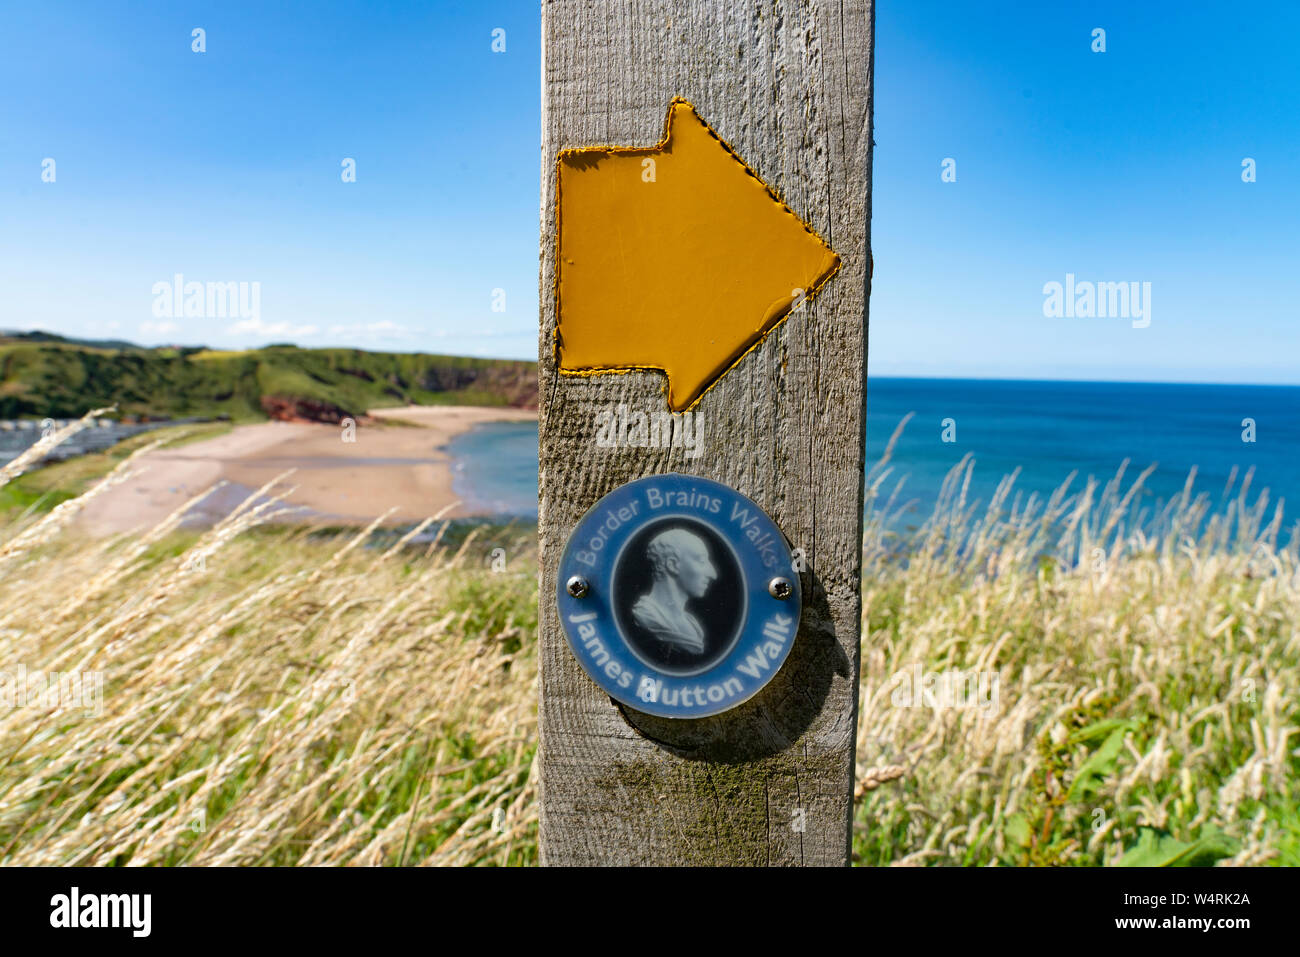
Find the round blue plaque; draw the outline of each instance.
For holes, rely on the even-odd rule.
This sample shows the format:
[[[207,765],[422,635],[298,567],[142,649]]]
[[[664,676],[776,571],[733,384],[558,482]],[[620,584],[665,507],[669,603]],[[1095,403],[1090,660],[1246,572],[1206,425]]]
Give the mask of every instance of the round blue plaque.
[[[699,718],[731,709],[755,695],[782,666],[796,637],[801,611],[801,590],[786,541],[771,519],[751,500],[730,487],[705,478],[672,473],[635,480],[606,495],[582,517],[569,538],[559,568],[556,603],[571,650],[590,677],[613,698],[641,712],[668,718]]]

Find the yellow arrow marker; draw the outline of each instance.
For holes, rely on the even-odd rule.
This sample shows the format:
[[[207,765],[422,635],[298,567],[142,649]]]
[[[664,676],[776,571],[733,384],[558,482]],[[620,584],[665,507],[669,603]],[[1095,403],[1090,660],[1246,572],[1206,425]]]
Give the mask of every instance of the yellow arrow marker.
[[[700,119],[690,104],[679,98],[670,103],[664,139],[653,148],[603,147],[563,150],[558,156],[556,297],[558,313],[556,347],[560,372],[580,374],[657,368],[668,374],[668,407],[676,413],[690,408],[713,383],[776,326],[802,298],[812,295],[839,267],[839,257]]]

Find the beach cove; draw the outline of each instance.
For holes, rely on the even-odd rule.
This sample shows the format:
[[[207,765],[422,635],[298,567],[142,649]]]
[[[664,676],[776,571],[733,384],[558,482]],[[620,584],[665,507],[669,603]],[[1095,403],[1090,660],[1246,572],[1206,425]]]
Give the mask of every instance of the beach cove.
[[[536,411],[507,407],[413,406],[370,411],[370,422],[357,425],[351,435],[340,425],[299,422],[270,422],[236,426],[229,434],[174,448],[159,448],[138,458],[135,475],[89,502],[78,521],[87,532],[101,536],[150,528],[196,496],[223,482],[227,484],[196,505],[188,515],[187,524],[207,525],[219,520],[252,492],[283,473],[293,470],[282,486],[297,486],[284,502],[299,509],[280,517],[357,526],[368,523],[390,508],[389,524],[410,524],[444,511],[445,517],[471,517],[492,511],[460,497],[453,486],[453,462],[445,447],[452,439],[488,422],[535,422]]]

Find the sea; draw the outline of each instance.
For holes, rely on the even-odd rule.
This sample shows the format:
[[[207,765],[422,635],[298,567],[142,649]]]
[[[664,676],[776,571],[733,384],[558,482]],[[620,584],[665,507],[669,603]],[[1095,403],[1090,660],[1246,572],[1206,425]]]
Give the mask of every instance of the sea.
[[[1147,467],[1155,465],[1136,504],[1156,508],[1182,492],[1190,473],[1195,470],[1193,489],[1219,503],[1230,483],[1234,498],[1250,472],[1249,502],[1266,489],[1271,503],[1285,499],[1283,528],[1293,525],[1300,514],[1300,387],[1279,386],[902,378],[871,377],[867,387],[867,469],[879,460],[897,427],[907,419],[893,450],[884,492],[887,496],[901,477],[904,481],[897,502],[910,503],[908,513],[922,520],[933,508],[948,472],[968,454],[974,462],[966,500],[988,502],[1003,477],[1019,469],[1013,488],[1046,497],[1073,474],[1072,492],[1091,476],[1104,484],[1127,461],[1124,489]],[[454,463],[454,487],[463,499],[500,516],[535,519],[537,512],[537,426],[533,423],[486,423],[454,439],[448,448]]]

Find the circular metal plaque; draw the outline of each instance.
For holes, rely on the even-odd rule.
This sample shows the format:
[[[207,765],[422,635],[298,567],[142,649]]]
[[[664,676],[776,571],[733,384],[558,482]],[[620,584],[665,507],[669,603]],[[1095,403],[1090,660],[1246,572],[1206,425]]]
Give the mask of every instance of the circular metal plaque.
[[[801,610],[801,589],[785,539],[770,518],[749,498],[721,483],[687,474],[665,474],[632,481],[605,496],[583,516],[568,539],[558,572],[556,598],[562,625],[573,653],[590,677],[613,698],[639,711],[669,718],[699,718],[728,710],[755,695],[783,665],[796,636]]]

